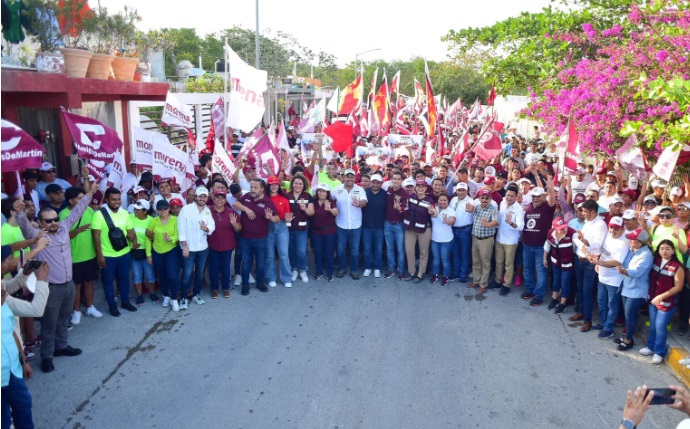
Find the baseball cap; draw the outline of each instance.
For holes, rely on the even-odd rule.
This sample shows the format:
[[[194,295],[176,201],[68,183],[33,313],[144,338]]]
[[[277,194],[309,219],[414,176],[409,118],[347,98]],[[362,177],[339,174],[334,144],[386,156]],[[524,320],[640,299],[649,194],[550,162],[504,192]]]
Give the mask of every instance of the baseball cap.
[[[160,199],[156,204],[156,210],[169,209],[171,204],[166,200],[164,199]]]
[[[170,206],[176,206],[183,207],[184,204],[180,198],[174,198],[169,201]]]
[[[370,177],[372,178],[370,179],[373,183],[373,181],[383,182],[382,176],[378,174],[374,174],[374,175]]]
[[[354,175],[356,174],[354,170],[352,169],[346,169],[343,174],[345,176],[350,175]]]
[[[247,165],[242,169],[243,173],[248,173],[246,172],[254,171],[254,167],[250,166],[252,165]]]
[[[267,179],[267,183],[270,185],[275,184],[280,184],[280,181],[278,177],[276,176],[271,176]]]
[[[655,204],[656,206],[656,198],[654,196],[650,195],[649,195],[644,198],[643,203],[651,202]]]
[[[473,160],[470,164],[471,167],[477,167],[479,165],[477,160]]]
[[[202,186],[196,189],[196,194],[197,196],[204,195],[208,196],[209,194],[209,192],[207,188]]]
[[[521,178],[516,182],[519,186],[520,185],[523,183],[529,183],[531,186],[532,182],[529,179],[525,178]]]
[[[652,181],[652,187],[655,188],[664,188],[666,185],[663,181],[659,180],[656,180]]]
[[[135,195],[141,192],[146,192],[146,189],[140,186],[137,186],[133,188],[133,194]]]
[[[672,188],[670,192],[672,196],[680,197],[683,194],[682,189],[676,186]]]
[[[623,226],[623,220],[622,218],[618,216],[615,216],[611,218],[608,224],[609,227],[618,228],[622,228]]]
[[[499,171],[498,171],[495,176],[496,178],[500,178],[506,180],[507,178],[507,172],[503,170]]]
[[[412,186],[416,185],[414,179],[410,178],[408,178],[404,180],[402,184],[403,187]]]
[[[628,187],[631,189],[637,189],[639,182],[638,178],[634,176],[630,176],[628,179]]]
[[[58,192],[63,190],[61,186],[57,184],[51,184],[47,186],[46,185],[45,192],[47,194]]]
[[[606,176],[610,176],[614,178],[615,179],[617,179],[616,173],[613,171],[608,171],[606,174]]]
[[[102,198],[103,200],[103,194],[100,192],[102,191],[97,191],[93,196],[90,204],[92,205],[96,205],[101,204]]]
[[[620,197],[616,196],[615,196],[611,198],[609,205],[611,205],[619,203],[623,204],[623,200]]]
[[[216,191],[214,194],[215,197],[220,197],[218,196],[226,197],[227,195],[225,191],[219,190],[220,191]]]
[[[40,168],[40,171],[48,171],[55,168],[50,162],[43,162]]]
[[[491,191],[490,191],[487,189],[482,189],[477,193],[476,198],[478,198],[484,196],[491,196]]]
[[[426,183],[427,184],[425,179],[418,179],[415,181],[415,185],[425,185],[426,187]]]
[[[555,218],[552,224],[552,226],[554,229],[558,229],[558,230],[567,228],[569,226],[568,225],[562,217],[558,217],[556,218]]]
[[[596,174],[606,174],[607,172],[607,168],[602,166],[596,170]]]
[[[106,165],[105,164],[104,170],[106,173],[110,173],[112,169],[112,165],[114,164],[111,163]]]
[[[659,214],[660,213],[664,211],[670,211],[675,217],[675,212],[673,208],[668,206],[664,206],[659,210]]]
[[[540,196],[546,194],[546,192],[543,188],[539,187],[535,187],[535,188],[530,191],[532,192],[530,192],[532,196]]]
[[[485,174],[491,176],[495,176],[496,174],[496,170],[493,166],[489,166],[485,168]]]
[[[583,168],[579,168],[573,172],[573,175],[579,176],[580,175],[586,174],[586,172]]]
[[[635,191],[631,189],[626,189],[618,192],[618,194],[624,194],[629,196],[632,198],[636,197],[635,196]]]
[[[622,216],[623,219],[626,220],[630,220],[635,218],[636,216],[636,214],[634,210],[630,209],[626,210],[625,210]]]
[[[492,185],[495,184],[496,181],[494,177],[492,176],[487,176],[484,181],[484,184],[488,185]]]
[[[575,195],[573,201],[574,204],[579,204],[584,202],[585,200],[586,202],[586,197],[584,194],[580,193],[579,193]]]
[[[626,238],[630,240],[647,241],[649,240],[649,236],[648,232],[641,228],[636,228],[636,229],[626,234]]]
[[[137,201],[136,202],[133,206],[135,210],[140,210],[144,209],[148,211],[150,209],[150,205],[149,201],[142,199],[141,199]]]
[[[330,186],[326,183],[319,183],[316,187],[317,190],[321,189],[322,190],[330,191]]]
[[[455,186],[455,191],[458,191],[456,190],[461,189],[468,190],[468,185],[462,181]]]

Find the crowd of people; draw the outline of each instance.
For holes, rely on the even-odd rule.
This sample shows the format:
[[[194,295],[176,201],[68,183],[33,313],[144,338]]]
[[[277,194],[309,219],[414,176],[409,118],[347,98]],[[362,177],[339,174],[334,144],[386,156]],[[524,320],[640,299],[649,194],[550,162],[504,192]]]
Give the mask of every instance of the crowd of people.
[[[648,313],[651,325],[647,341],[638,351],[659,365],[667,355],[667,327],[677,310],[679,334],[687,334],[690,311],[690,294],[685,277],[688,260],[687,230],[690,226],[690,180],[682,175],[683,187],[672,187],[660,180],[640,180],[621,169],[613,158],[589,164],[583,160],[576,171],[558,174],[556,147],[541,140],[537,130],[530,140],[509,129],[503,134],[504,152],[490,161],[470,157],[457,166],[448,155],[432,166],[404,154],[381,166],[345,156],[326,159],[317,152],[308,160],[286,152],[280,173],[263,180],[250,154],[230,178],[212,171],[210,154],[201,156],[195,185],[183,193],[173,180],[158,180],[132,163],[123,190],[98,184],[85,168],[73,184],[56,177],[56,168],[46,161],[39,171],[26,170],[18,193],[2,199],[3,349],[3,422],[10,411],[18,422],[27,392],[22,378],[31,376],[29,361],[40,355],[42,372],[54,372],[54,356],[76,356],[82,352],[68,343],[68,331],[84,317],[103,317],[94,302],[94,288],[99,277],[110,316],[120,317],[120,308],[132,313],[149,300],[177,312],[205,304],[205,299],[230,298],[234,286],[247,296],[252,284],[261,292],[317,281],[334,282],[348,273],[355,280],[372,276],[390,281],[473,288],[483,294],[495,288],[501,297],[522,286],[520,297],[534,307],[545,306],[556,314],[563,314],[574,304],[570,321],[582,321],[580,332],[597,331],[600,340],[614,339],[618,351],[632,350],[641,312]],[[34,330],[34,317],[40,317],[40,336]],[[452,148],[459,136],[448,135],[448,148]],[[209,282],[208,292],[202,292],[206,277]],[[6,391],[18,402],[6,401]],[[309,267],[309,248],[313,256],[313,266]]]

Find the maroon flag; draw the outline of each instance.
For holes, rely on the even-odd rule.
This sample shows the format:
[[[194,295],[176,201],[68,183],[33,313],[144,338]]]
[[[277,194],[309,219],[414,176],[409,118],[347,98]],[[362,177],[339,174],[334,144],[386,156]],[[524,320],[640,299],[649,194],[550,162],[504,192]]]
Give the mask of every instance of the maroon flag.
[[[578,163],[581,159],[581,151],[580,147],[579,136],[575,127],[575,122],[571,119],[569,119],[568,126],[566,131],[567,135],[565,156],[564,161],[564,167],[572,171],[578,170]]]
[[[67,125],[75,145],[79,157],[86,159],[92,159],[111,163],[114,157],[114,153],[122,148],[123,144],[118,135],[117,132],[94,119],[73,114],[63,110],[63,117]]]
[[[479,139],[473,151],[477,156],[487,162],[488,162],[502,151],[502,147],[500,137],[490,126]]]
[[[253,151],[256,153],[256,162],[255,169],[261,177],[266,179],[271,175],[277,175],[280,169],[280,158],[278,154],[278,151],[268,134],[265,134],[254,147]],[[271,173],[269,174],[266,170],[267,170]]]
[[[496,98],[495,85],[492,85],[487,101],[487,103],[489,106],[493,106],[494,103]]]
[[[225,108],[223,100],[220,96],[216,103],[212,106],[211,111],[212,120],[211,122],[215,132],[217,132],[224,142],[225,138]],[[213,149],[210,150],[213,152]]]
[[[44,148],[31,136],[16,125],[8,121],[3,119],[1,133],[1,166],[3,171],[21,171],[27,169],[40,168],[43,160]]]

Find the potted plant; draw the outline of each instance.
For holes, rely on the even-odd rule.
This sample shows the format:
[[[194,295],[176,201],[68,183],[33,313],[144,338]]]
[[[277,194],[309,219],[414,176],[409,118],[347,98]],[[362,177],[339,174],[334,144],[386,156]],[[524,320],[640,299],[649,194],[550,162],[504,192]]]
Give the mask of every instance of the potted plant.
[[[64,58],[58,49],[58,47],[63,45],[59,27],[57,24],[57,3],[53,0],[24,0],[25,7],[22,11],[22,20],[28,33],[34,42],[38,43],[39,49],[36,53],[36,67],[39,72],[58,73],[63,73],[65,70],[65,65]]]
[[[86,49],[84,39],[86,35],[85,20],[88,24],[88,19],[94,14],[89,7],[88,0],[61,0],[58,9],[57,15],[60,26],[63,30],[63,39],[65,46],[61,51],[65,59],[65,70],[69,77],[85,78],[90,60],[93,54]]]
[[[113,61],[112,66],[114,76],[116,80],[128,81],[132,81],[139,61],[138,57],[139,53],[135,44],[138,34],[136,24],[141,18],[136,11],[125,6],[124,11],[113,16],[113,25],[111,31],[116,49],[116,57]]]
[[[86,77],[90,78],[106,80],[110,75],[112,63],[115,57],[113,53],[115,49],[115,40],[113,36],[114,21],[114,17],[109,15],[106,8],[100,7],[88,17],[84,19],[84,26],[86,33],[86,44],[93,53],[87,70]]]

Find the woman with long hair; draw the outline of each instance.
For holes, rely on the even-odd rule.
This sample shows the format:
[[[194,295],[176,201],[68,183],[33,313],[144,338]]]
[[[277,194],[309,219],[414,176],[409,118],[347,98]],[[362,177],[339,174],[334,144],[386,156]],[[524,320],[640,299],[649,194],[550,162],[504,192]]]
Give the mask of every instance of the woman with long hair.
[[[289,232],[287,224],[293,221],[294,215],[291,213],[290,204],[280,187],[280,180],[277,176],[272,176],[267,179],[268,191],[266,194],[271,200],[276,208],[276,213],[279,217],[280,221],[276,223],[271,222],[269,226],[269,232],[266,240],[266,268],[265,277],[269,287],[273,287],[277,286],[276,277],[276,268],[274,256],[277,249],[280,271],[280,279],[286,288],[292,287],[292,280],[289,256]]]
[[[327,279],[329,282],[333,281],[334,265],[334,253],[336,241],[336,224],[335,219],[338,214],[335,201],[331,198],[329,186],[325,182],[316,186],[316,197],[314,207],[315,212],[311,224],[311,235],[315,261],[315,280],[319,280],[322,276],[325,268]]]
[[[178,299],[178,295],[180,287],[180,272],[182,264],[181,252],[178,241],[177,217],[171,215],[169,201],[162,199],[155,205],[159,215],[151,220],[146,232],[146,254],[148,262],[152,263],[159,279],[163,300],[162,307],[167,308],[172,306],[172,310],[176,312],[180,310]]]
[[[289,224],[289,258],[291,267],[292,281],[295,281],[299,275],[302,281],[306,283],[308,281],[307,268],[307,243],[309,220],[315,213],[314,202],[314,198],[305,191],[308,189],[308,183],[306,179],[303,175],[299,174],[293,177],[290,183],[290,189],[287,195],[288,200],[290,204],[290,211],[294,216],[292,220]]]

